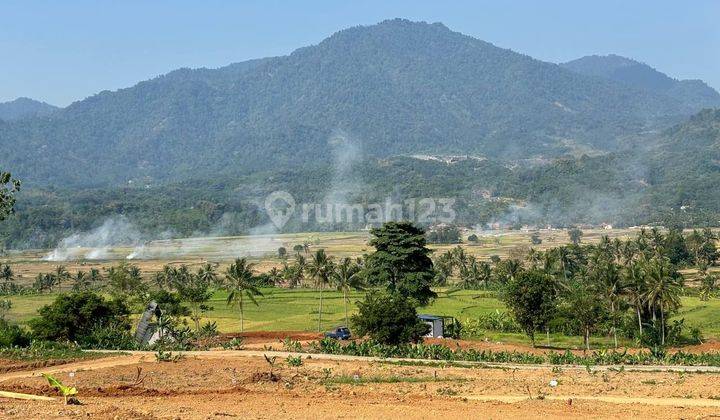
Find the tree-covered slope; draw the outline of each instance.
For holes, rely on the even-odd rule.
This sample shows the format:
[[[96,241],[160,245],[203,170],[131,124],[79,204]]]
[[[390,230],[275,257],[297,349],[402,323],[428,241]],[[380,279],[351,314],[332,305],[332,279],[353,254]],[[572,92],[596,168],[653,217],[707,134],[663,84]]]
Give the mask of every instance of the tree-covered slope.
[[[0,120],[10,121],[47,115],[59,109],[55,106],[28,98],[21,97],[12,101],[0,103]]]
[[[125,216],[148,239],[168,235],[183,236],[203,234],[244,234],[269,223],[263,202],[272,191],[287,191],[293,195],[299,209],[302,203],[321,203],[341,197],[343,203],[359,204],[384,203],[389,199],[397,204],[409,199],[432,198],[454,198],[458,224],[474,226],[496,221],[515,226],[528,224],[565,226],[588,223],[609,223],[619,226],[655,223],[690,227],[716,226],[720,220],[720,111],[703,111],[683,123],[664,131],[651,147],[593,157],[565,158],[534,163],[501,161],[468,157],[397,156],[388,158],[367,157],[338,164],[342,159],[327,163],[290,168],[269,167],[249,175],[202,178],[150,187],[138,186],[79,189],[67,188],[25,189],[18,194],[17,213],[0,226],[0,239],[12,247],[52,246],[65,235],[98,227],[110,218]],[[363,228],[364,224],[318,224],[313,220],[301,222],[299,212],[284,228],[289,231],[341,230]]]
[[[677,80],[643,63],[613,54],[605,56],[594,55],[584,57],[565,63],[559,64],[563,67],[581,74],[595,76],[624,83],[630,86],[677,99],[689,110],[696,110],[707,107],[720,107],[720,94],[701,80]]]
[[[619,138],[631,136],[689,112],[681,100],[577,73],[449,30],[443,25],[393,20],[370,26],[356,27],[338,32],[317,45],[298,49],[288,56],[254,60],[217,69],[179,70],[123,90],[100,93],[47,116],[0,125],[0,165],[13,171],[31,185],[101,186],[125,184],[153,184],[220,175],[242,175],[269,168],[292,168],[325,161],[333,155],[328,141],[338,132],[354,138],[362,155],[380,157],[405,153],[472,153],[502,159],[560,155],[581,150],[613,151]]]

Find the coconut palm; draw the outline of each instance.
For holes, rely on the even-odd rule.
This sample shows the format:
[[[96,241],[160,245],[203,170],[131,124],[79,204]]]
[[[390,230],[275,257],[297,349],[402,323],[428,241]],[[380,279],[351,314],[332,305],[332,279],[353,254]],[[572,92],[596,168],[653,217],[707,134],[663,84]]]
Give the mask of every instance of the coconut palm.
[[[302,283],[302,279],[304,275],[301,267],[296,264],[290,265],[284,264],[282,271],[280,273],[281,278],[289,288],[294,288],[299,287]]]
[[[617,346],[617,331],[616,324],[622,299],[626,292],[627,285],[623,280],[618,266],[614,263],[611,254],[603,257],[592,267],[591,276],[594,282],[596,282],[597,288],[600,294],[609,305],[609,313],[611,318],[612,324],[611,328],[613,336],[615,349]]]
[[[280,271],[277,267],[273,267],[268,271],[267,275],[272,285],[277,285],[281,282],[283,278],[281,270]]]
[[[304,274],[305,274],[307,267],[307,261],[305,257],[297,253],[295,264],[297,267],[297,278],[296,285],[299,287],[303,287]]]
[[[228,293],[227,304],[238,307],[240,312],[240,331],[244,332],[244,302],[246,298],[256,305],[259,305],[254,297],[263,295],[254,283],[254,264],[247,262],[245,258],[241,259],[236,259],[227,269],[225,273],[225,281],[223,286]]]
[[[313,255],[306,269],[310,278],[315,279],[315,285],[319,291],[318,331],[319,333],[321,330],[321,321],[323,306],[323,290],[329,283],[333,268],[332,262],[323,249],[318,249]]]
[[[332,273],[332,281],[337,290],[343,292],[343,297],[345,316],[345,325],[348,326],[348,293],[352,290],[363,290],[365,285],[361,276],[360,275],[360,267],[349,258],[346,257],[336,266]]]
[[[492,274],[490,266],[485,262],[479,261],[473,256],[469,256],[465,268],[460,270],[460,282],[456,285],[461,289],[478,289],[482,283],[486,289]]]
[[[674,270],[668,258],[654,257],[646,263],[644,269],[647,282],[647,290],[644,295],[644,299],[649,310],[651,310],[654,322],[658,313],[659,311],[661,327],[661,344],[665,345],[665,314],[671,310],[679,307],[680,303],[681,279]]]
[[[60,265],[55,268],[55,272],[54,274],[58,285],[65,281],[69,280],[73,277],[71,275],[64,265]]]
[[[220,281],[219,277],[217,273],[216,266],[210,263],[207,263],[199,268],[197,275],[202,282],[209,284],[213,284],[218,285]]]
[[[637,317],[640,337],[642,337],[643,331],[642,315],[643,307],[645,304],[645,295],[647,291],[647,285],[642,264],[634,261],[632,261],[622,270],[623,281],[626,285],[626,296],[628,300],[628,303],[634,307]]]
[[[465,253],[464,248],[460,247],[462,246],[457,246],[453,251],[454,262],[457,267],[461,270],[466,267],[466,266],[468,262],[468,255]]]
[[[91,283],[90,278],[88,274],[82,271],[78,271],[74,278],[73,290],[77,291],[88,290],[90,289]]]

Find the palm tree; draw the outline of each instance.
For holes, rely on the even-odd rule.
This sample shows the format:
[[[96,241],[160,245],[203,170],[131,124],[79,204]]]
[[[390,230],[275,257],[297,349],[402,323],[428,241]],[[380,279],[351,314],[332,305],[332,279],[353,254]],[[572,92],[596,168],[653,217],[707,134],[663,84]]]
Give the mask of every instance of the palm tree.
[[[318,332],[321,331],[321,321],[323,306],[323,295],[322,293],[324,288],[329,282],[333,267],[332,262],[323,249],[319,249],[313,255],[311,260],[307,267],[307,271],[310,277],[314,279],[316,287],[319,289],[319,301],[318,324]]]
[[[68,271],[64,265],[60,265],[56,267],[54,275],[55,275],[56,281],[59,286],[62,282],[63,282],[72,278],[71,274]]]
[[[539,251],[534,248],[530,248],[530,249],[526,258],[526,262],[530,263],[531,268],[537,268],[539,265],[543,260],[543,252]]]
[[[280,283],[283,278],[282,273],[277,267],[273,266],[268,272],[267,275],[269,279],[272,283],[272,285],[276,286]]]
[[[216,266],[210,263],[207,263],[199,268],[197,275],[199,279],[207,284],[215,284],[215,285],[219,284],[219,278],[217,274]]]
[[[307,268],[307,261],[305,257],[297,253],[296,258],[297,274],[296,283],[298,287],[303,287],[304,274]]]
[[[593,280],[595,280],[602,295],[610,305],[610,315],[612,319],[612,330],[614,341],[614,347],[617,348],[617,332],[616,323],[621,301],[626,291],[626,284],[620,274],[619,267],[615,264],[611,255],[606,255],[593,267],[592,274]]]
[[[101,271],[95,268],[91,268],[89,272],[89,280],[91,284],[95,286],[99,284],[102,280],[102,276]]]
[[[626,294],[629,302],[635,309],[637,315],[639,330],[639,335],[641,338],[643,334],[642,309],[645,304],[644,297],[647,291],[647,286],[642,264],[634,261],[632,261],[624,267],[622,274],[624,283],[627,285]]]
[[[661,231],[657,227],[653,227],[650,232],[650,241],[651,247],[653,251],[658,256],[665,243],[665,238]]]
[[[295,288],[300,286],[302,282],[303,274],[303,270],[299,265],[295,264],[292,265],[284,264],[282,271],[280,273],[281,278],[286,284],[290,288]]]
[[[247,262],[245,258],[237,259],[228,267],[225,273],[225,281],[224,288],[228,292],[227,305],[238,306],[240,311],[240,331],[244,332],[244,300],[246,296],[253,304],[258,305],[255,296],[263,296],[254,283],[254,264]]]
[[[644,299],[648,307],[652,312],[654,321],[656,318],[656,314],[659,310],[660,314],[661,330],[661,344],[665,345],[665,313],[673,309],[677,308],[680,304],[681,278],[675,273],[670,262],[667,258],[654,257],[644,265],[648,288],[644,295]]]
[[[468,257],[464,250],[461,246],[457,246],[453,251],[454,261],[455,265],[461,270],[465,268],[468,261]]]
[[[491,270],[489,265],[485,262],[477,260],[473,255],[467,258],[468,262],[465,268],[460,270],[460,281],[457,286],[461,289],[477,289],[482,283],[486,289],[491,276]]]
[[[82,271],[78,271],[74,279],[73,290],[77,291],[88,290],[91,284],[90,279],[88,274]]]
[[[332,274],[332,281],[336,288],[343,293],[343,297],[345,314],[345,325],[348,326],[348,292],[351,290],[364,290],[364,283],[362,278],[360,275],[360,268],[357,264],[353,263],[351,259],[346,257],[338,264]]]

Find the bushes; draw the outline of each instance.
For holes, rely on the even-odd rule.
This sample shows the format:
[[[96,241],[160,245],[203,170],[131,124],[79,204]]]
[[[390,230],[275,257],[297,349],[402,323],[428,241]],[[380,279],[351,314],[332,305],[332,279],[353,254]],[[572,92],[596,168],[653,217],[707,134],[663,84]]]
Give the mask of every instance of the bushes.
[[[551,351],[543,355],[517,352],[466,349],[458,348],[454,349],[441,345],[410,344],[392,345],[385,345],[372,340],[351,342],[344,345],[335,340],[327,338],[310,344],[309,351],[319,353],[370,357],[424,359],[432,360],[527,364],[578,365],[672,365],[695,366],[720,366],[720,353],[710,353],[691,354],[682,352],[671,353],[644,351],[631,354],[624,351],[607,351],[601,350],[581,355],[576,355],[569,351],[561,353]]]
[[[102,296],[93,292],[84,291],[59,295],[54,302],[39,309],[39,318],[32,319],[29,323],[35,339],[57,341],[74,341],[81,342],[85,340],[93,341],[92,335],[99,328],[108,328],[130,330],[129,316],[129,310],[123,299],[107,300]]]
[[[10,324],[5,319],[0,319],[0,348],[19,347],[25,347],[29,345],[31,340],[28,332],[19,326]]]
[[[476,318],[472,319],[466,319],[463,324],[462,337],[476,337],[481,336],[485,330],[507,333],[511,333],[522,332],[522,329],[518,323],[514,321],[508,313],[495,310],[496,311],[480,315]]]
[[[111,322],[105,325],[95,325],[88,333],[81,336],[78,343],[82,348],[95,349],[138,350],[138,343],[130,332],[126,325],[120,322]]]
[[[367,293],[365,300],[358,303],[359,313],[352,316],[352,322],[359,336],[368,335],[378,342],[390,345],[417,341],[429,331],[429,326],[418,319],[412,300],[398,294],[378,292]]]

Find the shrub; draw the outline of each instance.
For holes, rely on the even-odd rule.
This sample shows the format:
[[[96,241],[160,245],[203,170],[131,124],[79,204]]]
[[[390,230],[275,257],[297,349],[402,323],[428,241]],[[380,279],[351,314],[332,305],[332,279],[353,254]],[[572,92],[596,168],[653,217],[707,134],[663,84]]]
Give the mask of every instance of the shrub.
[[[128,317],[129,310],[124,300],[120,299],[106,300],[102,295],[87,291],[59,295],[54,302],[39,309],[39,318],[32,319],[29,323],[35,338],[43,340],[60,341],[64,340],[80,342],[96,328],[104,328],[112,325],[118,328],[131,329]]]
[[[515,321],[531,339],[533,346],[535,345],[535,331],[547,325],[554,315],[556,303],[555,289],[552,278],[539,270],[531,270],[512,277],[507,284],[502,297]]]
[[[19,347],[27,347],[31,341],[28,333],[24,329],[17,325],[11,324],[4,319],[0,319],[0,348]]]
[[[352,316],[352,323],[359,336],[367,335],[377,342],[384,344],[396,344],[419,341],[429,330],[429,326],[418,319],[412,300],[397,294],[374,291],[367,294],[364,301],[358,303],[359,313]]]
[[[138,348],[137,342],[127,327],[126,323],[118,322],[111,322],[104,325],[96,325],[86,334],[82,335],[79,340],[79,344],[84,348],[97,349],[133,350]]]
[[[182,299],[178,293],[162,289],[150,292],[148,301],[155,301],[162,310],[163,314],[174,317],[178,317],[189,316],[191,313],[190,309],[184,305]]]

